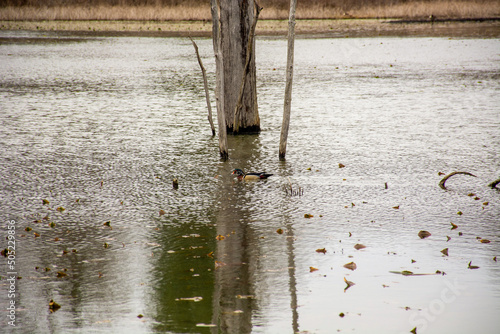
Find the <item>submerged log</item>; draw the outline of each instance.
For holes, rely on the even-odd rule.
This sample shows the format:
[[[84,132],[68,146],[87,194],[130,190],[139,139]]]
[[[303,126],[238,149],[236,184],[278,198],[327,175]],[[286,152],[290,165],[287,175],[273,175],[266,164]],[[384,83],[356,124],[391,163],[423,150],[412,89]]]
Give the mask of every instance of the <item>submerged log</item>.
[[[439,183],[439,187],[445,190],[446,190],[445,183],[451,176],[459,174],[462,174],[471,176],[476,177],[476,176],[468,172],[463,172],[457,171],[459,172],[453,172],[445,176]]]

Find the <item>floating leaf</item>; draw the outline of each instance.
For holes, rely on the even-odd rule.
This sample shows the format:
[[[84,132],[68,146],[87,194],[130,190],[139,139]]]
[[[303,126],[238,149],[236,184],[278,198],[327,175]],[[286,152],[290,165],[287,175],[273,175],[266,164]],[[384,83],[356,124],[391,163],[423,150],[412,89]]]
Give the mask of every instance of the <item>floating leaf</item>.
[[[327,251],[326,248],[321,248],[323,249],[316,249],[316,252],[326,254]]]
[[[452,222],[450,223],[452,227],[451,226],[451,230],[453,230],[457,228],[458,228],[458,226]]]
[[[357,269],[357,265],[353,262],[351,262],[346,264],[342,267],[344,267],[350,270],[355,271],[353,270]]]
[[[417,334],[417,328],[416,327],[410,331],[410,333]]]
[[[460,211],[457,212],[458,215],[462,215],[463,213]]]
[[[489,202],[483,202],[482,204],[485,206],[489,205]]]
[[[104,244],[104,248],[108,248],[109,246],[109,244],[105,242]]]
[[[308,267],[310,268],[310,272],[313,272],[319,270],[318,268],[312,267]]]
[[[471,260],[468,265],[468,269],[477,269],[480,267],[473,265],[471,265]]]
[[[349,231],[349,237],[353,236],[352,235],[351,231],[350,233]]]
[[[29,232],[33,229],[32,228],[28,226],[28,227],[25,228],[26,233],[27,232]]]
[[[358,250],[366,248],[366,246],[361,244],[358,244],[354,245],[354,247],[357,251]]]
[[[446,235],[447,239],[447,243],[451,238],[452,237],[447,236]]]
[[[217,235],[216,238],[216,240],[220,241],[225,239],[226,237],[222,235]]]
[[[417,260],[411,259],[411,263],[415,263],[416,261]]]
[[[339,315],[342,319],[345,315],[342,311]]]
[[[226,263],[219,261],[215,261],[215,269],[222,267],[226,265]]]
[[[280,228],[276,230],[276,233],[281,234],[282,234],[284,233],[283,229]]]
[[[42,201],[43,205],[47,205],[51,203],[47,200],[45,199],[44,199]]]
[[[34,236],[35,238],[40,237],[40,234],[36,232],[34,232]]]
[[[159,210],[159,215],[161,216],[165,214],[165,211],[163,210]]]
[[[339,165],[339,168],[344,168],[345,166],[345,165],[341,163],[337,164]]]
[[[62,307],[52,299],[49,302],[49,309],[51,313],[55,312],[56,311]]]
[[[140,319],[144,317],[142,314],[139,314],[137,317]]]
[[[493,257],[493,261],[497,262],[497,257],[495,257],[497,256]]]
[[[175,177],[172,182],[173,186],[174,189],[178,189],[179,187],[178,181]]]
[[[398,206],[391,207],[394,209],[399,209],[400,208],[399,204]]]
[[[459,232],[458,235],[461,236],[464,234],[461,232]]]
[[[446,249],[441,250],[441,253],[447,256],[448,256],[448,248],[444,248]]]
[[[426,238],[432,235],[430,232],[424,230],[420,230],[422,231],[419,231],[418,236],[422,239]]]
[[[410,271],[406,270],[402,271],[401,274],[405,276],[409,276],[414,275],[414,273]]]
[[[58,271],[56,276],[59,278],[61,278],[67,276],[67,274],[61,271]]]
[[[304,214],[304,218],[310,218],[315,217],[313,215],[309,214]]]
[[[102,224],[105,226],[107,226],[111,228],[110,221],[106,221],[106,222]]]
[[[59,212],[62,212],[66,209],[64,208],[61,206],[55,209]]]
[[[351,287],[351,286],[355,285],[355,283],[351,281],[348,281],[344,276],[344,280],[347,285],[344,290],[345,291]]]
[[[53,222],[50,222],[49,225],[49,227],[53,228],[57,225]]]
[[[480,242],[483,243],[490,243],[490,240],[486,239],[481,239]]]
[[[213,258],[214,251],[211,251],[211,252],[207,254],[207,256]]]

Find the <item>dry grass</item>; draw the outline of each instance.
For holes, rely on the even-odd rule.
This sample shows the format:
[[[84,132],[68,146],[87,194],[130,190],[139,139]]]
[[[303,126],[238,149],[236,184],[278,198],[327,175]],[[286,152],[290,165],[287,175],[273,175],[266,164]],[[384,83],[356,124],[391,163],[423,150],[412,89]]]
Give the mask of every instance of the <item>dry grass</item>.
[[[350,1],[342,0],[310,0],[306,5],[299,5],[297,12],[297,19],[365,18],[427,18],[431,14],[439,18],[463,18],[496,17],[500,16],[500,1],[491,0],[473,1],[456,0],[412,1],[354,0]],[[120,5],[111,6],[103,1],[95,0],[96,4],[92,6],[79,4],[68,6],[55,5],[47,6],[0,6],[0,20],[24,21],[29,20],[124,20],[155,21],[178,20],[210,20],[211,16],[208,1],[201,2],[194,0],[179,5],[163,4],[139,5],[134,6],[128,5],[126,1],[119,1]],[[288,1],[280,0],[261,0],[260,2],[264,9],[261,13],[261,19],[288,19]]]

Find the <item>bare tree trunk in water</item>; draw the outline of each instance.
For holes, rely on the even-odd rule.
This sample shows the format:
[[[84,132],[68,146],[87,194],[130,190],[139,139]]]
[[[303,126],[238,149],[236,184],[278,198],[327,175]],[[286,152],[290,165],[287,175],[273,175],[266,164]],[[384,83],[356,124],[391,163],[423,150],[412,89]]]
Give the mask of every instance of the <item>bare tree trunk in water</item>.
[[[216,61],[216,70],[217,80],[221,80],[218,100],[224,100],[223,108],[227,131],[234,134],[243,133],[254,133],[260,131],[260,121],[258,110],[256,84],[255,51],[255,40],[251,37],[252,27],[256,21],[260,7],[252,0],[211,0],[212,6],[212,15],[215,27],[217,20],[220,30],[218,35],[213,30],[214,46],[215,51],[216,40],[220,48],[221,59]],[[243,89],[240,108],[236,109],[242,85]],[[214,16],[214,3],[220,15]],[[246,69],[248,51],[248,68]],[[244,85],[241,84],[245,75]]]
[[[211,0],[211,10],[213,21],[213,44],[216,61],[216,90],[215,94],[216,98],[217,113],[219,133],[219,146],[221,159],[226,160],[229,158],[228,153],[225,113],[224,114],[225,104],[224,94],[220,93],[224,91],[224,71],[221,71],[224,62],[221,44],[221,22],[219,19],[220,15],[219,0]]]
[[[284,109],[283,118],[280,141],[279,148],[279,159],[284,161],[286,154],[286,149],[290,118],[291,110],[292,89],[293,73],[294,51],[295,25],[295,12],[297,0],[291,0],[290,4],[289,25],[288,36],[287,63],[286,74],[286,83],[285,92]]]

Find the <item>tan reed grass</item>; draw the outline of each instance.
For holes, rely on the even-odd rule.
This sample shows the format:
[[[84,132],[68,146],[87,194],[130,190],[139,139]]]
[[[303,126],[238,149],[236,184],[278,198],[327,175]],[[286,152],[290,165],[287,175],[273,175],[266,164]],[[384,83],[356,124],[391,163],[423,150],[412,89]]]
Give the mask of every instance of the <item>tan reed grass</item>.
[[[500,16],[500,1],[476,1],[450,0],[391,2],[378,1],[383,5],[376,5],[377,2],[365,0],[352,1],[349,5],[333,6],[326,0],[315,0],[309,5],[302,5],[297,10],[297,19],[326,19],[349,18],[427,18],[431,14],[439,18],[473,18],[496,17]],[[197,4],[193,2],[188,5],[154,5],[132,6],[127,5],[113,6],[108,5],[84,6],[80,5],[66,6],[10,6],[0,7],[0,20],[12,20],[16,21],[35,20],[118,20],[151,21],[184,20],[211,20],[210,8],[207,2]],[[288,19],[288,6],[277,0],[268,0],[269,5],[261,12],[260,19]],[[267,1],[261,1],[264,7]]]

